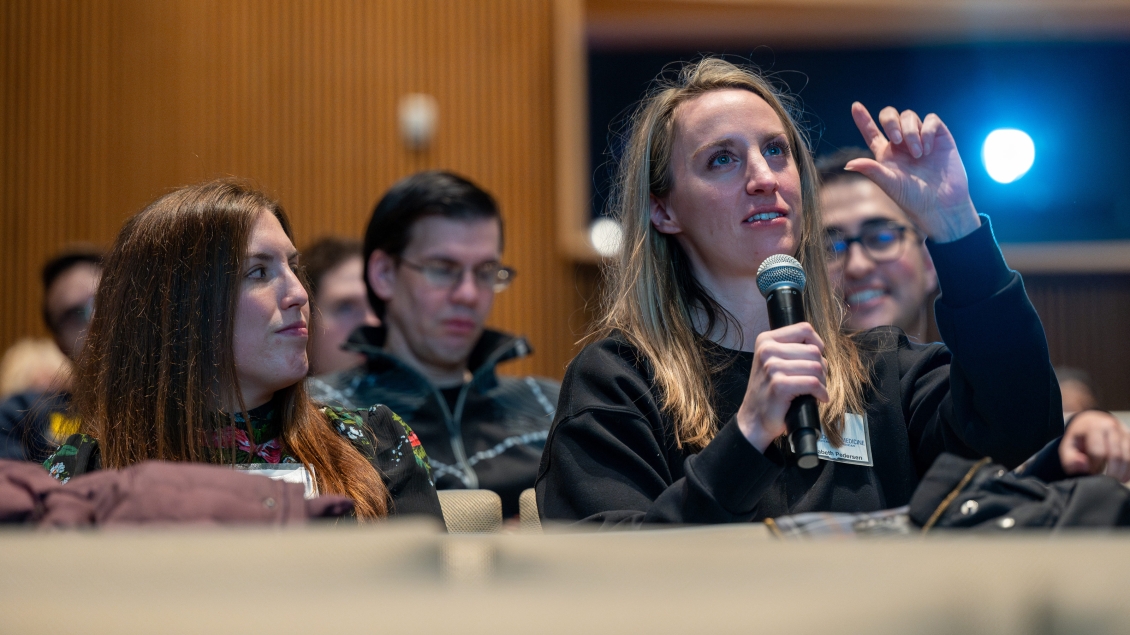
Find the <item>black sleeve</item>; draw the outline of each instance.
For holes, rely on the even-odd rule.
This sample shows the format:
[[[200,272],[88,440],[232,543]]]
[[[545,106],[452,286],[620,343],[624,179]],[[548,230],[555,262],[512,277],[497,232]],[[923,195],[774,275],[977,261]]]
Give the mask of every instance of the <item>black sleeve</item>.
[[[941,293],[935,305],[936,320],[946,347],[909,345],[899,350],[904,411],[919,473],[923,474],[941,452],[947,451],[969,458],[988,457],[1012,469],[1063,432],[1061,400],[1042,325],[1026,294],[1020,274],[1009,270],[994,239],[988,217],[981,216],[982,226],[969,235],[948,244],[927,243],[937,271]]]
[[[0,404],[0,457],[14,460],[42,462],[54,451],[56,443],[52,439],[51,424],[52,416],[66,411],[69,396],[59,393],[30,391],[13,395]]]
[[[376,455],[372,462],[382,477],[389,491],[390,501],[390,515],[401,516],[419,514],[428,515],[443,520],[442,512],[426,454],[416,435],[406,423],[386,406],[379,405],[369,409],[367,420],[368,426],[375,438]]]
[[[24,425],[31,406],[30,393],[18,393],[0,402],[0,458],[21,461],[28,460],[25,439],[28,427]]]
[[[558,409],[543,455],[536,486],[539,514],[547,521],[594,521],[609,526],[637,526],[644,523],[719,523],[751,520],[760,499],[782,469],[755,449],[741,434],[734,419],[729,420],[703,451],[682,460],[663,424],[657,404],[637,364],[633,363],[630,347],[611,339],[588,346],[569,366],[562,387]]]

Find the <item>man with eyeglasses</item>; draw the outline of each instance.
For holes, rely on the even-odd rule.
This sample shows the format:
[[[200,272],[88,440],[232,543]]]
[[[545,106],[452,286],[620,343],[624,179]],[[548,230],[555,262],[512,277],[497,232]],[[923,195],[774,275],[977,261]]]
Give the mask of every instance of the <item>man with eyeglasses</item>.
[[[58,347],[72,363],[76,360],[81,350],[93,311],[94,299],[101,273],[101,253],[91,246],[81,245],[67,250],[48,261],[42,271],[44,297],[42,309],[44,321]],[[45,393],[37,390],[16,394],[0,403],[0,458],[39,461],[45,460],[53,445],[78,430],[76,422],[65,414],[70,400],[69,375],[57,378],[54,390]]]
[[[311,395],[322,401],[362,409],[381,402],[403,417],[414,429],[428,454],[437,488],[491,489],[501,496],[505,517],[518,514],[518,497],[524,489],[532,487],[558,397],[559,383],[544,379],[501,377],[494,372],[497,364],[527,356],[531,349],[526,339],[484,328],[496,295],[510,285],[516,272],[502,263],[503,229],[498,207],[490,195],[470,181],[449,172],[428,171],[405,178],[393,186],[375,207],[364,240],[365,280],[368,299],[381,322],[380,327],[363,326],[354,331],[344,347],[367,357],[364,366],[309,380]]]
[[[829,273],[848,309],[847,327],[853,330],[864,330],[887,325],[899,326],[914,342],[940,341],[932,314],[932,302],[939,286],[933,263],[921,237],[897,204],[869,179],[860,174],[843,170],[844,166],[853,159],[872,156],[865,149],[847,149],[816,161],[822,181],[821,200],[827,236]]]

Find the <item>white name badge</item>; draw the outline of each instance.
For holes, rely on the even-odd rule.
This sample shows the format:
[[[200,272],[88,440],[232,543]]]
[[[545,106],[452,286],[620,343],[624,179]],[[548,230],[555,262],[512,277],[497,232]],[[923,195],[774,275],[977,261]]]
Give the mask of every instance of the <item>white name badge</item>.
[[[235,464],[235,469],[285,482],[303,485],[304,489],[304,498],[309,499],[317,498],[318,494],[316,482],[313,478],[311,473],[304,464],[286,463],[277,464]]]
[[[873,466],[868,428],[865,415],[846,413],[843,435],[843,444],[839,447],[832,446],[826,436],[822,435],[817,444],[819,458],[823,460],[866,466]]]

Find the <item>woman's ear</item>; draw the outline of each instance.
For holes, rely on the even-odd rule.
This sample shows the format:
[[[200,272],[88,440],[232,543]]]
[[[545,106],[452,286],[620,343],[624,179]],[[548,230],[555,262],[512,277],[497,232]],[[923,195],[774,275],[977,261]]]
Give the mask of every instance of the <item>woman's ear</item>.
[[[677,219],[668,205],[667,201],[660,199],[654,195],[649,195],[650,209],[650,219],[652,224],[660,233],[669,234],[678,234],[682,231]]]
[[[375,250],[370,256],[366,269],[366,277],[375,294],[381,299],[387,301],[392,297],[396,281],[397,270],[395,258],[381,250]]]

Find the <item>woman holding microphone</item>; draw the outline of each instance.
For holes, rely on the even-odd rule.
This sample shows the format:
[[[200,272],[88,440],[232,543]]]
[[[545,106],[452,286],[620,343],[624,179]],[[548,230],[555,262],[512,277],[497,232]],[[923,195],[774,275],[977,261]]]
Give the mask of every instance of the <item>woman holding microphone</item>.
[[[898,202],[928,241],[943,292],[935,313],[945,344],[912,344],[898,329],[877,329],[852,337],[840,329],[844,310],[832,294],[826,270],[826,240],[818,208],[817,179],[809,150],[781,95],[756,73],[713,57],[684,66],[677,80],[654,91],[636,110],[613,204],[625,232],[622,253],[609,268],[609,283],[597,336],[569,366],[536,484],[539,510],[545,520],[587,520],[606,524],[741,522],[810,511],[865,512],[905,505],[923,474],[941,452],[992,459],[1011,468],[1063,433],[1060,398],[1042,327],[1017,274],[1007,268],[985,217],[978,215],[970,198],[964,168],[950,132],[937,116],[884,108],[877,123],[860,103],[853,104],[852,116],[876,158],[849,163]],[[763,260],[778,253],[796,257],[808,275],[803,297],[808,321],[772,330],[756,277]],[[785,450],[786,414],[794,397],[811,394],[820,404],[823,458],[814,469],[801,469]]]

